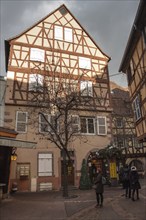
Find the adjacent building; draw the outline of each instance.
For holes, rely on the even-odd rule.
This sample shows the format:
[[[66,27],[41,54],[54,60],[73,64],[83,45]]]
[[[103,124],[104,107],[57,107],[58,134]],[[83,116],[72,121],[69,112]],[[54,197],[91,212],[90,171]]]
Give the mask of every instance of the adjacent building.
[[[5,99],[4,100],[5,94],[6,80],[7,79],[3,76],[0,76],[0,126],[3,126],[4,124],[4,113]]]
[[[52,120],[51,126],[55,125],[53,119],[56,115],[56,108],[45,108],[46,104],[49,99],[45,98],[51,96],[56,92],[58,88],[63,92],[58,100],[59,102],[70,94],[70,88],[73,88],[80,94],[79,101],[82,100],[81,105],[77,104],[70,114],[73,119],[73,126],[77,128],[75,137],[70,143],[69,148],[70,156],[73,162],[67,164],[68,180],[69,185],[79,186],[81,165],[84,158],[88,161],[92,153],[107,146],[111,141],[111,122],[110,114],[112,110],[111,107],[108,70],[108,63],[111,58],[104,53],[65,5],[61,6],[31,27],[19,35],[11,39],[5,41],[7,74],[7,82],[5,104],[5,126],[11,129],[15,129],[18,134],[16,138],[27,141],[32,141],[37,143],[37,149],[17,149],[17,160],[13,162],[11,169],[10,184],[14,181],[18,183],[18,189],[21,191],[34,191],[54,189],[60,189],[62,185],[63,172],[62,165],[63,159],[59,148],[47,138],[48,125],[42,116],[44,114],[48,121]],[[90,161],[98,166],[102,167],[103,160],[98,161]],[[61,135],[61,131],[59,128],[63,125],[56,123],[57,132]],[[46,96],[48,89],[49,88],[50,96]],[[32,118],[37,113],[35,121]],[[38,100],[44,102],[42,106]]]
[[[132,104],[134,114],[137,139],[138,143],[137,144],[137,150],[143,154],[143,159],[145,163],[146,149],[146,2],[142,0],[141,0],[138,9],[132,28],[123,57],[119,70],[120,71],[124,72],[127,76],[128,84],[130,95],[130,100]]]

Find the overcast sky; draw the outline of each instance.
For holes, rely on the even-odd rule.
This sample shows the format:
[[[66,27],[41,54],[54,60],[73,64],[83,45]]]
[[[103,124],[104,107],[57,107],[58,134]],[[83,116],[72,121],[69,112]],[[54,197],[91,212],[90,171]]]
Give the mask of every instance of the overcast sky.
[[[85,29],[95,41],[104,53],[111,57],[111,60],[109,64],[109,69],[110,75],[117,74],[124,51],[126,46],[133,23],[135,18],[139,3],[139,0],[94,0],[96,1],[88,0],[52,0],[54,1],[46,0],[47,1],[39,0],[30,1],[28,0],[19,0],[15,1],[11,0],[1,0],[0,3],[0,45],[1,56],[0,63],[0,75],[6,75],[5,71],[4,48],[4,40],[11,38],[24,31],[57,8],[62,4],[65,4],[67,7]],[[109,79],[122,86],[127,86],[127,82],[126,78],[124,74],[113,76]]]

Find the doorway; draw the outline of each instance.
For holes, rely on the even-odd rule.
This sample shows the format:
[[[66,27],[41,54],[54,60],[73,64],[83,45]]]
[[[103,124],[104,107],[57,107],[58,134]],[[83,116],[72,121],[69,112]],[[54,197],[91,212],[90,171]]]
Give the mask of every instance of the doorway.
[[[66,163],[67,169],[67,177],[68,185],[70,186],[74,186],[74,161],[72,160],[73,161],[68,161],[67,159]],[[63,186],[64,173],[63,168],[63,161],[61,161],[61,185]]]

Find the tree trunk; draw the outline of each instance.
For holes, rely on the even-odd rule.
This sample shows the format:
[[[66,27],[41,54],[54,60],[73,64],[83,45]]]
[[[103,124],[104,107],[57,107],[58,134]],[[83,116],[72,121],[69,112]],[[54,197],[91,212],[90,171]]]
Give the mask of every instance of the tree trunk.
[[[64,150],[62,150],[63,156],[63,197],[68,197],[68,186],[67,171],[67,164],[66,161],[67,163],[66,156],[66,151]]]

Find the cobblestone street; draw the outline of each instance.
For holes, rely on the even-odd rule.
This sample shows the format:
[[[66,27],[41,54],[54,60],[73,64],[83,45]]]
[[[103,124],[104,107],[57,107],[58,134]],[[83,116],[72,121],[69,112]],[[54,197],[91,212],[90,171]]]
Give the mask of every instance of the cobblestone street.
[[[0,205],[0,219],[5,220],[68,220],[118,220],[146,220],[146,185],[144,179],[142,182],[142,188],[140,191],[140,200],[137,200],[134,202],[130,199],[125,198],[124,191],[121,186],[117,187],[111,187],[105,186],[104,199],[104,206],[101,208],[95,208],[96,203],[94,190],[74,190],[70,193],[71,197],[68,199],[64,199],[62,196],[62,192],[52,192],[30,193],[18,193],[11,197],[2,201]],[[77,195],[77,197],[74,196]]]

